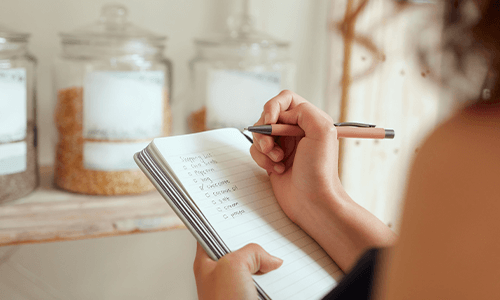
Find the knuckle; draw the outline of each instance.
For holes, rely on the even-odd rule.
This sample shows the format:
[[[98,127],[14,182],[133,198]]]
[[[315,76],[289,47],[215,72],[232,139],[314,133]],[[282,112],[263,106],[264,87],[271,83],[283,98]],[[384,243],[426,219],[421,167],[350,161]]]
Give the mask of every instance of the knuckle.
[[[329,120],[325,119],[324,123],[323,121],[320,127],[321,134],[325,136],[336,136],[337,134],[337,130],[335,126],[334,126],[332,122],[329,122]]]
[[[258,244],[254,243],[250,243],[245,246],[246,247],[250,250],[254,251],[260,249],[260,246]]]
[[[309,102],[305,102],[298,105],[303,121],[308,122],[317,134],[327,137],[330,136],[336,136],[336,128],[333,124],[333,119],[321,110]]]
[[[278,94],[285,97],[293,97],[294,95],[295,94],[291,91],[286,89],[284,90],[283,90]]]
[[[317,117],[314,112],[314,108],[315,108],[311,103],[307,102],[302,102],[296,106],[297,111],[304,117],[308,118],[309,119],[314,119]]]
[[[245,248],[247,253],[253,254],[260,253],[263,251],[263,248],[259,245],[255,243],[249,243],[243,248]]]
[[[307,111],[307,103],[305,102],[301,103],[299,103],[296,107],[295,109],[302,114],[306,111]]]
[[[303,102],[297,105],[297,107],[298,107],[302,110],[310,111],[316,107],[309,102]]]
[[[272,100],[270,100],[265,103],[263,109],[264,107],[264,110],[261,116],[263,116],[265,112],[270,110],[272,107],[274,103],[273,103],[274,101]]]
[[[333,124],[334,123],[333,119],[330,115],[325,112],[324,114],[327,119],[329,123]]]
[[[270,100],[265,103],[267,104],[264,104],[264,112],[263,110],[262,115],[263,115],[267,112],[265,111],[270,111],[272,106],[273,106],[273,100]]]

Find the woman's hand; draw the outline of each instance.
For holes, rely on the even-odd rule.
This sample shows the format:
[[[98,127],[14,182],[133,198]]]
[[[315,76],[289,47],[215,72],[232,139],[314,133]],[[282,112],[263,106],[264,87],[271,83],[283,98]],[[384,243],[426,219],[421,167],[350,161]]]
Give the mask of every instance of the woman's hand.
[[[266,103],[263,114],[255,125],[283,123],[298,125],[305,131],[305,137],[276,137],[253,133],[254,142],[250,150],[252,156],[259,166],[268,171],[277,200],[287,215],[295,222],[305,229],[317,215],[316,211],[326,209],[325,205],[331,205],[334,199],[341,201],[341,196],[335,197],[343,192],[343,188],[338,177],[338,143],[336,131],[331,117],[295,93],[288,91],[284,91]]]
[[[332,119],[324,112],[293,92],[284,91],[266,103],[261,117],[255,125],[283,123],[298,125],[306,134],[302,137],[277,137],[259,134],[254,134],[254,142],[250,149],[251,154],[256,163],[270,174],[270,178],[277,201],[289,218],[315,239],[344,271],[348,271],[360,255],[369,248],[392,245],[397,237],[384,223],[351,199],[342,186],[338,174],[338,147],[337,132]]]
[[[193,267],[196,281],[198,296],[199,300],[208,299],[258,299],[257,292],[252,278],[252,274],[263,274],[279,268],[284,261],[267,253],[263,248],[256,244],[249,244],[236,251],[227,254],[217,261],[213,261],[198,243],[196,255]]]

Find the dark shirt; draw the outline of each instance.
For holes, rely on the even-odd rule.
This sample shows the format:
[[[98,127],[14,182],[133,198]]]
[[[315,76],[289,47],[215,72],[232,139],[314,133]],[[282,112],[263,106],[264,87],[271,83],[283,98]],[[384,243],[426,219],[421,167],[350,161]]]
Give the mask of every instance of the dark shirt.
[[[352,270],[347,274],[344,277],[334,289],[323,298],[323,300],[340,299],[370,299],[372,291],[376,262],[379,255],[379,249],[370,249],[360,258]]]

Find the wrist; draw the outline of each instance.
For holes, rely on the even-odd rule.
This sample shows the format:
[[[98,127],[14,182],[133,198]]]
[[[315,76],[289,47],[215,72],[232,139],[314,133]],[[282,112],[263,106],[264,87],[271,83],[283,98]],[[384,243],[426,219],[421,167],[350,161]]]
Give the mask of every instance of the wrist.
[[[298,225],[317,241],[322,240],[324,236],[328,238],[330,227],[339,222],[342,218],[338,216],[345,214],[348,209],[348,203],[353,202],[353,201],[344,190],[342,186],[339,187],[341,188],[329,189],[320,194],[316,194],[304,197],[298,214],[295,214],[294,222]]]

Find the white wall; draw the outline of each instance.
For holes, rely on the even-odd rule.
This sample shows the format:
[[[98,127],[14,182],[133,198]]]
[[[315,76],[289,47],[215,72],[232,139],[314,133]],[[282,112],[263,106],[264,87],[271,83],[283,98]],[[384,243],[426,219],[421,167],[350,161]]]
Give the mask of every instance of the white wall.
[[[30,46],[31,51],[38,59],[38,105],[39,145],[40,163],[45,164],[52,164],[54,156],[55,130],[53,123],[53,114],[55,99],[52,86],[51,69],[53,60],[60,52],[59,32],[68,31],[95,22],[99,15],[101,7],[110,1],[98,0],[1,0],[0,5],[0,23],[18,31],[31,33]],[[252,0],[250,9],[258,15],[257,26],[278,38],[291,41],[291,58],[297,62],[297,92],[318,106],[323,107],[324,90],[327,67],[326,62],[328,0],[305,1],[301,0]],[[174,75],[173,100],[182,99],[188,86],[188,72],[187,63],[194,55],[193,38],[209,33],[222,30],[225,26],[225,20],[229,13],[237,8],[238,1],[228,0],[120,0],[114,1],[128,6],[130,20],[137,25],[168,37],[165,55],[174,62]]]

